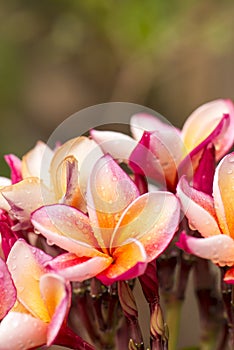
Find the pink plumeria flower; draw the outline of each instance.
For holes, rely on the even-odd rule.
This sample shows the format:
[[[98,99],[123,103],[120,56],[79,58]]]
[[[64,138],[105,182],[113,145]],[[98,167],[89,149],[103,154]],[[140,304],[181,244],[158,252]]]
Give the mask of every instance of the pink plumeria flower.
[[[143,273],[148,262],[156,258],[167,246],[171,240],[177,228],[180,209],[179,202],[173,194],[166,192],[152,192],[139,196],[138,188],[130,178],[110,156],[106,155],[97,161],[90,176],[87,189],[87,202],[88,216],[75,208],[65,205],[58,205],[46,206],[35,211],[32,215],[32,222],[36,230],[47,238],[49,242],[63,248],[69,252],[56,257],[53,261],[47,263],[68,280],[75,281],[82,281],[96,275],[106,286],[118,280],[131,279]]]
[[[234,141],[234,110],[233,103],[229,100],[223,100],[221,99],[204,104],[193,112],[188,118],[181,131],[153,116],[145,114],[138,114],[133,116],[130,121],[131,129],[134,139],[124,134],[113,132],[92,130],[91,135],[95,141],[99,143],[104,152],[108,152],[115,158],[127,160],[134,171],[145,174],[158,182],[163,186],[174,192],[178,179],[181,175],[186,174],[191,179],[204,152],[205,147],[211,142],[214,144],[216,153],[216,160],[221,159],[231,147]]]
[[[7,267],[0,261],[1,304],[0,313],[3,318],[0,324],[0,350],[17,350],[34,348],[45,344],[49,346],[53,343],[64,323],[66,319],[70,305],[71,294],[69,284],[60,276],[51,271],[44,266],[46,262],[50,261],[52,258],[37,248],[32,247],[22,240],[18,240],[13,247],[9,255],[6,263]]]
[[[216,168],[213,185],[213,196],[204,193],[196,190],[190,186],[184,177],[180,179],[177,189],[177,194],[180,200],[190,224],[191,228],[199,231],[204,238],[195,238],[182,233],[178,245],[188,252],[203,258],[211,260],[220,266],[232,266],[225,276],[225,280],[230,283],[234,283],[234,254],[234,218],[233,214],[234,210],[234,153],[230,153],[224,157]]]
[[[103,154],[100,148],[95,142],[86,137],[79,137],[70,140],[61,146],[54,152],[44,143],[39,141],[34,148],[23,157],[20,165],[22,180],[1,189],[0,192],[5,199],[9,208],[8,209],[19,222],[14,228],[16,230],[30,228],[30,214],[36,209],[46,204],[63,203],[74,206],[86,212],[86,206],[84,194],[87,184],[87,179],[93,163]],[[12,173],[16,172],[15,167],[19,168],[19,163],[13,162],[12,157],[7,161],[11,165]]]
[[[12,307],[13,307],[16,301],[17,292],[15,287],[10,273],[6,264],[4,260],[0,256],[0,320],[4,318]],[[1,342],[1,337],[0,339],[0,344]]]

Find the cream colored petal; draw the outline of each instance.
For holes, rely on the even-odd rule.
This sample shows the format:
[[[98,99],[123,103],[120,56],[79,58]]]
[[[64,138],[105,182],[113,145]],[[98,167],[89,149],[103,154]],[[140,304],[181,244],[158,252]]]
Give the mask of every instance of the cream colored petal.
[[[33,211],[42,206],[48,204],[54,203],[55,199],[52,192],[49,191],[48,188],[43,185],[38,178],[28,178],[20,182],[2,189],[1,192],[3,196],[7,201],[11,208],[11,212],[14,216],[20,223],[20,228],[18,224],[16,229],[21,228],[27,229],[31,225],[30,220],[30,216]]]
[[[80,211],[72,207],[60,204],[62,205],[56,205],[46,206],[39,209],[32,214],[32,222],[38,233],[40,233],[45,237],[46,237],[49,244],[55,244],[60,247],[79,256],[91,256],[102,255],[102,253],[98,251],[98,244],[93,234],[88,217]]]
[[[130,204],[121,217],[113,235],[113,239],[111,243],[111,251],[115,251],[116,247],[123,246],[128,239],[137,239],[143,246],[147,255],[147,261],[150,261],[158,256],[167,246],[173,237],[175,232],[176,232],[179,221],[180,207],[179,202],[175,196],[168,192],[162,192],[159,191],[147,193],[137,198],[134,202]]]
[[[220,225],[224,233],[234,238],[234,214],[233,216],[234,210],[234,152],[224,157],[216,169],[214,180],[213,189],[213,193],[216,211]]]
[[[62,175],[61,170],[61,165],[66,157],[72,156],[78,161],[79,179],[79,186],[83,195],[86,191],[86,188],[88,177],[95,163],[103,154],[100,148],[95,141],[83,136],[69,140],[57,149],[52,160],[51,165],[50,172],[51,170],[51,176],[54,187],[57,192],[57,197],[62,198],[64,193],[61,189],[60,184],[57,184],[58,178]]]
[[[188,219],[191,229],[199,231],[203,237],[207,237],[215,235],[221,234],[214,207],[214,202],[212,198],[208,195],[200,191],[198,191],[190,187],[186,179],[182,177],[177,187],[177,196],[179,197],[184,213]]]
[[[7,260],[7,264],[17,291],[17,298],[31,314],[35,317],[40,319],[45,322],[50,322],[50,316],[47,309],[41,296],[39,284],[40,277],[47,272],[46,268],[43,265],[51,259],[51,257],[47,255],[42,251],[34,247],[32,247],[22,240],[18,240],[12,248],[10,252]]]
[[[35,147],[26,154],[22,159],[22,174],[23,178],[33,177],[37,177],[43,181],[46,186],[50,187],[50,173],[49,175],[50,164],[54,153],[44,142],[40,141],[38,141]]]
[[[105,154],[110,154],[114,159],[123,161],[127,162],[129,158],[131,153],[136,146],[137,144],[136,140],[125,134],[119,132],[107,131],[101,131],[93,129],[90,133],[92,137],[99,145]]]
[[[234,110],[232,102],[229,100],[225,100],[219,99],[214,101],[206,103],[195,110],[187,119],[183,127],[182,132],[182,138],[188,153],[194,149],[198,145],[207,138],[220,122],[224,114],[230,114],[230,123],[225,133],[219,141],[220,145],[216,145],[217,154],[217,158],[220,158],[220,156],[225,154],[232,145],[234,140],[233,132],[234,126]]]
[[[93,170],[90,176],[87,191],[87,204],[90,221],[95,235],[99,243],[102,248],[108,248],[113,230],[117,223],[121,214],[132,201],[140,194],[134,182],[130,178],[113,159],[111,156],[107,155],[99,159],[95,165]]]

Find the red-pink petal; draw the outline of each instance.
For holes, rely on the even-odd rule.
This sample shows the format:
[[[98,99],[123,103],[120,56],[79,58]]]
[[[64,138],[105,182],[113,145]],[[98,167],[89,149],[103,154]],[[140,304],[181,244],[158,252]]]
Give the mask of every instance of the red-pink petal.
[[[29,314],[18,312],[9,312],[0,324],[0,350],[17,350],[37,348],[42,345],[46,344],[47,338],[47,332],[48,324],[39,319],[34,317]]]
[[[188,118],[182,129],[182,138],[184,142],[188,152],[190,152],[211,135],[218,125],[222,119],[224,115],[228,115],[229,122],[225,126],[222,132],[219,132],[213,143],[215,144],[217,154],[216,155],[217,159],[219,159],[229,150],[233,143],[234,139],[233,128],[234,130],[234,110],[233,103],[229,100],[224,100],[220,99],[205,104],[201,106],[192,113]],[[211,142],[214,140],[210,140]]]
[[[55,270],[68,281],[82,281],[94,277],[102,271],[104,270],[112,263],[113,259],[109,256],[98,256],[91,258],[82,257],[78,257],[74,254],[70,253],[67,253],[60,255],[54,259],[48,264],[51,268]]]
[[[198,190],[208,194],[212,196],[213,182],[214,176],[216,163],[215,160],[215,149],[213,145],[214,144],[208,144],[206,148],[205,147],[203,151],[197,167],[194,174],[193,179],[193,187]]]
[[[15,287],[10,273],[5,262],[0,258],[0,320],[4,317],[13,306],[16,300],[16,289]]]
[[[189,253],[193,254],[202,258],[212,260],[215,264],[219,264],[221,267],[226,265],[230,266],[234,265],[234,240],[230,237],[226,235],[222,234],[205,238],[197,238],[189,236],[182,232],[179,242],[177,244],[179,247]]]
[[[139,141],[140,140],[142,136],[144,131],[163,131],[161,132],[170,134],[171,130],[176,131],[177,134],[180,134],[180,130],[177,129],[173,126],[168,123],[160,121],[164,118],[161,116],[157,117],[149,114],[143,113],[139,113],[132,116],[130,122],[131,131],[135,139]]]
[[[98,244],[94,236],[87,216],[75,208],[60,204],[55,205],[46,206],[39,209],[34,212],[31,219],[33,224],[37,231],[37,233],[41,233],[48,240],[49,244],[55,244],[60,247],[79,256],[95,256],[99,254],[103,255],[97,250]]]
[[[233,284],[234,284],[234,267],[233,267],[229,269],[228,270],[225,274],[223,279],[226,283]]]
[[[4,158],[6,162],[10,168],[11,172],[11,178],[12,184],[16,183],[22,180],[21,164],[21,160],[16,156],[12,154],[7,154],[9,155],[5,155]]]
[[[177,180],[177,167],[182,157],[183,151],[183,144],[177,131],[177,130],[170,127],[165,133],[164,130],[160,130],[152,132],[144,132],[141,139],[136,147],[133,151],[130,157],[130,166],[137,172],[139,172],[159,182],[163,186],[167,185],[167,187],[173,191]]]
[[[214,207],[214,203],[212,197],[200,191],[198,191],[190,187],[185,177],[182,177],[178,184],[177,189],[177,196],[179,197],[183,210],[189,221],[191,228],[199,231],[203,237],[207,237],[220,234],[221,232],[218,224],[216,215]]]

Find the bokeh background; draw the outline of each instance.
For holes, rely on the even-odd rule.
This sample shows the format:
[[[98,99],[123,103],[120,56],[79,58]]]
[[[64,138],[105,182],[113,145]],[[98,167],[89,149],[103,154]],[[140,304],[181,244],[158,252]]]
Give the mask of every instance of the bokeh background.
[[[143,0],[42,0],[38,1],[24,0],[0,0],[0,157],[1,176],[8,173],[2,157],[6,153],[14,153],[20,156],[33,146],[38,138],[46,141],[55,128],[65,119],[73,113],[91,105],[113,101],[125,101],[144,105],[157,111],[180,128],[189,114],[198,106],[205,102],[218,98],[234,98],[234,4],[233,0],[218,1],[214,0]],[[193,343],[194,328],[191,333],[182,330],[182,336],[188,342]],[[194,321],[189,318],[185,323]]]

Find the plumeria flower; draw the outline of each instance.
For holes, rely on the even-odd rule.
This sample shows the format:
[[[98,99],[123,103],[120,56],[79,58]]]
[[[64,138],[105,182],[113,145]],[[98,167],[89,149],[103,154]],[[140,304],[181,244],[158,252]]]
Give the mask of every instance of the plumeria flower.
[[[4,260],[0,256],[0,320],[4,318],[9,311],[14,305],[16,301],[16,295],[17,295],[11,275],[6,264]]]
[[[230,153],[222,159],[216,169],[213,184],[213,196],[206,194],[191,187],[183,176],[180,180],[177,189],[177,194],[182,204],[182,208],[186,209],[185,213],[189,221],[191,228],[199,231],[203,238],[197,238],[188,236],[183,232],[177,245],[188,252],[203,258],[211,260],[220,266],[226,265],[231,267],[225,275],[225,282],[234,283],[234,218],[233,214],[234,210],[234,153]]]
[[[0,294],[1,300],[0,305],[0,315],[2,319],[0,326],[0,350],[6,350],[31,349],[45,344],[49,346],[53,343],[61,329],[65,324],[70,304],[70,285],[60,276],[52,272],[43,265],[52,258],[40,250],[27,244],[24,240],[18,240],[14,245],[8,257],[6,264],[0,259],[0,277],[1,289]]]
[[[127,161],[133,170],[146,175],[173,192],[175,191],[178,179],[181,175],[186,174],[191,179],[203,155],[205,147],[211,142],[214,144],[216,153],[216,161],[220,160],[231,147],[234,141],[234,110],[233,103],[229,100],[221,100],[221,99],[204,104],[193,112],[188,118],[181,131],[170,125],[163,122],[157,117],[146,114],[139,114],[132,116],[130,123],[133,138],[123,134],[115,132],[91,130],[91,135],[95,141],[99,143],[104,152],[108,152],[115,158],[120,158]]]
[[[43,142],[38,142],[35,147],[24,156],[21,162],[11,155],[7,159],[11,169],[11,177],[16,180],[12,185],[3,187],[0,191],[8,206],[7,210],[18,220],[18,224],[13,228],[16,230],[30,228],[30,214],[36,209],[46,204],[61,203],[65,203],[76,207],[86,212],[86,206],[84,194],[86,188],[88,175],[92,168],[92,164],[103,154],[100,148],[95,142],[86,137],[79,137],[69,140],[55,151],[53,151]]]
[[[156,258],[167,246],[171,240],[177,228],[180,209],[179,202],[173,194],[166,192],[152,192],[139,196],[138,188],[130,178],[110,156],[106,155],[97,161],[90,175],[87,190],[87,202],[88,216],[76,208],[65,205],[57,205],[45,206],[35,211],[32,215],[32,222],[37,232],[45,236],[50,244],[55,244],[69,252],[64,254],[47,263],[68,280],[81,281],[96,276],[107,286],[117,280],[131,279],[143,273],[148,262]]]

